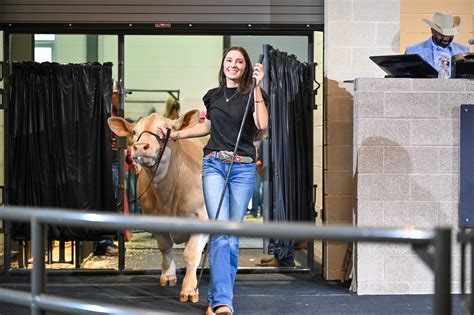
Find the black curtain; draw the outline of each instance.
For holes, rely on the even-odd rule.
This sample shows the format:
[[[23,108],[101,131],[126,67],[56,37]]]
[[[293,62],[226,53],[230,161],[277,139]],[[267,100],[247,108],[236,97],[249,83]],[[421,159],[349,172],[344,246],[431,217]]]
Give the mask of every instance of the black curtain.
[[[313,172],[312,149],[313,151],[312,138],[313,129],[312,122],[313,109],[312,104],[313,91],[311,67],[305,63],[299,62],[295,56],[270,48],[269,53],[270,74],[271,124],[271,158],[273,162],[271,170],[272,182],[273,205],[272,220],[284,222],[299,221],[311,221],[313,216],[312,199]],[[280,259],[293,257],[295,241],[286,240],[275,240],[270,243],[269,253],[277,254]]]
[[[89,210],[114,211],[114,201],[111,168],[111,133],[106,120],[111,115],[112,63],[68,64],[23,62],[13,64],[9,88],[9,105],[8,114],[9,126],[8,135],[10,144],[8,149],[8,200],[10,205]],[[51,238],[62,240],[97,240],[101,234],[111,234],[83,229],[63,227],[50,227],[49,234]],[[13,239],[29,239],[29,223],[14,223],[12,233]]]

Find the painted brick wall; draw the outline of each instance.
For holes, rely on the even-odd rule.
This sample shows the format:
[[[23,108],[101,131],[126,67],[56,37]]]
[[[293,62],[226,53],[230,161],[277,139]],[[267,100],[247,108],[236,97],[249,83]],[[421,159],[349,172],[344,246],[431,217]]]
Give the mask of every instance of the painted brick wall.
[[[412,226],[422,228],[441,226],[456,227],[459,189],[459,105],[474,103],[474,81],[464,80],[413,79],[357,79],[355,86],[354,154],[356,158],[357,184],[357,225],[361,227],[395,227]],[[433,274],[407,245],[375,244],[358,244],[357,253],[357,294],[422,294],[433,293]],[[459,293],[460,283],[459,248],[453,233],[452,262],[452,290]]]

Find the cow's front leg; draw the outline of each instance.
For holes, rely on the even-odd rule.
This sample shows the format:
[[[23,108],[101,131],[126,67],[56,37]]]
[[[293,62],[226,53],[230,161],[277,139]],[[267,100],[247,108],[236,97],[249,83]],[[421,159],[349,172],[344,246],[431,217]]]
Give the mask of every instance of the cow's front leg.
[[[196,274],[197,268],[201,260],[202,252],[205,246],[208,236],[200,234],[196,234],[191,236],[185,247],[183,255],[186,266],[186,272],[183,281],[182,289],[180,295],[180,301],[183,302],[189,301],[196,304],[199,300],[199,292],[197,286],[197,278]]]
[[[176,266],[172,254],[173,243],[169,235],[158,234],[154,234],[158,244],[158,247],[162,255],[162,269],[160,279],[160,286],[174,286],[177,284],[176,271]]]

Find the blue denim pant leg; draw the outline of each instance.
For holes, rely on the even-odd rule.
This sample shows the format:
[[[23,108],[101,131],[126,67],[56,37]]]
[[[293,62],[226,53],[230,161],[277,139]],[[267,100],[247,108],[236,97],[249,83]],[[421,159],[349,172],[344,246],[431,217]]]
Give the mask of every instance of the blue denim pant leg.
[[[235,236],[219,235],[211,237],[209,259],[211,280],[209,288],[208,299],[209,304],[214,308],[221,305],[226,305],[233,310],[233,288],[238,267],[239,243],[239,238]],[[234,163],[219,215],[219,220],[228,220],[241,222],[244,217],[255,186],[255,163],[246,164]],[[212,221],[215,219],[227,172],[229,168],[230,164],[220,162],[219,160],[208,157],[204,157],[203,162],[203,189],[206,206],[209,217]]]
[[[118,199],[119,181],[119,177],[118,160],[114,160],[112,163],[112,180],[114,192],[115,202],[114,201],[114,206],[116,205],[117,197]]]
[[[263,184],[262,179],[257,173],[256,175],[256,180],[255,187],[252,199],[252,207],[251,212],[252,216],[256,217],[258,216],[259,208],[262,209],[263,207],[263,195],[262,197],[263,191]]]

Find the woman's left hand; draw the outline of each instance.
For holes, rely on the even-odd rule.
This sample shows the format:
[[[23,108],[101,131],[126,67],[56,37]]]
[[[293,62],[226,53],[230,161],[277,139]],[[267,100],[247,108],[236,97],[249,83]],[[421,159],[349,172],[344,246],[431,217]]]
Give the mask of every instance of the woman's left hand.
[[[132,172],[136,175],[138,175],[139,174],[141,170],[141,166],[133,161],[129,166],[131,167]]]
[[[257,63],[254,67],[252,76],[256,81],[256,86],[260,86],[260,85],[263,80],[264,76],[263,65],[259,63]]]

